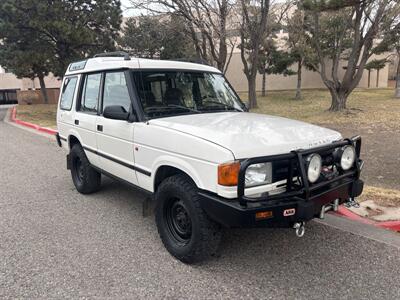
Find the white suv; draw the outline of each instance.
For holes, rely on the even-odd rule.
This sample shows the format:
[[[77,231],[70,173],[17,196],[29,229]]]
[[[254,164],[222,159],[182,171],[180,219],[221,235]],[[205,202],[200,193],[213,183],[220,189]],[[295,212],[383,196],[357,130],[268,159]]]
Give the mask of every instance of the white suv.
[[[359,159],[361,143],[360,137],[345,139],[337,132],[309,124],[279,117],[250,113],[219,70],[206,65],[182,62],[130,58],[126,53],[118,52],[98,55],[93,58],[71,64],[64,77],[57,115],[58,132],[57,143],[68,150],[67,167],[71,172],[73,182],[79,192],[86,194],[100,190],[101,174],[113,177],[139,188],[153,197],[155,204],[155,217],[160,236],[168,251],[183,262],[192,263],[203,259],[216,251],[220,240],[222,227],[294,227],[298,236],[304,235],[304,222],[323,215],[343,202],[352,201],[362,192],[363,184],[359,177],[363,162]]]

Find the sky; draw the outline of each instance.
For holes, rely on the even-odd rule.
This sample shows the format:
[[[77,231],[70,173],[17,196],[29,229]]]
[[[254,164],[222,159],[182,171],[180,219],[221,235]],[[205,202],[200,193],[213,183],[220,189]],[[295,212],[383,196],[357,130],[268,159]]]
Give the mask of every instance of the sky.
[[[121,8],[123,12],[123,15],[126,16],[132,15],[132,11],[131,13],[130,10],[126,10],[126,6],[127,8],[130,4],[130,1],[128,0],[121,0]]]
[[[131,6],[131,4],[130,0],[121,0],[121,8],[123,12],[123,15],[124,17],[136,15],[140,15],[141,14],[140,10],[128,9],[126,8]]]

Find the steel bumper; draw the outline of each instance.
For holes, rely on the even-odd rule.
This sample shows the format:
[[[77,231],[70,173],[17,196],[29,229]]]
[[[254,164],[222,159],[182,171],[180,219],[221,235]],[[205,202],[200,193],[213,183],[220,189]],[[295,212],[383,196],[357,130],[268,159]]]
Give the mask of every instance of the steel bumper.
[[[359,179],[351,180],[347,179],[334,184],[325,190],[325,192],[311,197],[306,201],[298,197],[292,197],[285,199],[274,200],[262,202],[253,202],[248,201],[246,206],[240,205],[238,199],[226,199],[205,191],[199,191],[199,195],[202,207],[209,216],[212,219],[226,227],[292,227],[295,222],[306,222],[320,215],[322,206],[333,202],[334,200],[339,199],[339,203],[341,204],[350,198],[359,196],[362,192],[363,188],[363,181]],[[257,218],[257,213],[268,212],[269,217],[263,219]],[[294,211],[294,215],[285,216],[285,211]]]

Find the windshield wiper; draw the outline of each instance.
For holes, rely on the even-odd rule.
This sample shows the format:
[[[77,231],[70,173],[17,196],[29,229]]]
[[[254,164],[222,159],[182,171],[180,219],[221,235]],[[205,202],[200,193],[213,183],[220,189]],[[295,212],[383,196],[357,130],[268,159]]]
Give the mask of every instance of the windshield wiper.
[[[210,103],[215,104],[226,107],[227,108],[234,110],[238,112],[242,112],[243,111],[231,105],[216,101],[211,101],[207,100],[207,101],[204,102],[206,103]]]
[[[190,111],[198,113],[202,113],[202,112],[196,109],[191,108],[184,106],[172,104],[168,104],[170,105],[167,105],[167,107],[178,108],[184,109]]]

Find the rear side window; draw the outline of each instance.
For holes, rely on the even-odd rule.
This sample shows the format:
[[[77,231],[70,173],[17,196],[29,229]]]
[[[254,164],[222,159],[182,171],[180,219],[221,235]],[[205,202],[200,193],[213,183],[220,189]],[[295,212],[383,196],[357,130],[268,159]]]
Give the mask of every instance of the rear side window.
[[[62,94],[60,104],[60,108],[63,110],[71,110],[74,95],[77,82],[77,77],[75,77],[65,78],[62,90]]]
[[[97,112],[99,95],[100,88],[101,82],[101,73],[97,73],[99,74],[90,74],[85,77],[82,93],[81,99],[80,108],[81,111],[92,112]]]
[[[108,106],[113,106],[115,105],[124,107],[125,111],[129,112],[131,103],[131,99],[130,99],[127,85],[124,72],[111,72],[105,74],[104,86],[103,103],[103,110]]]

